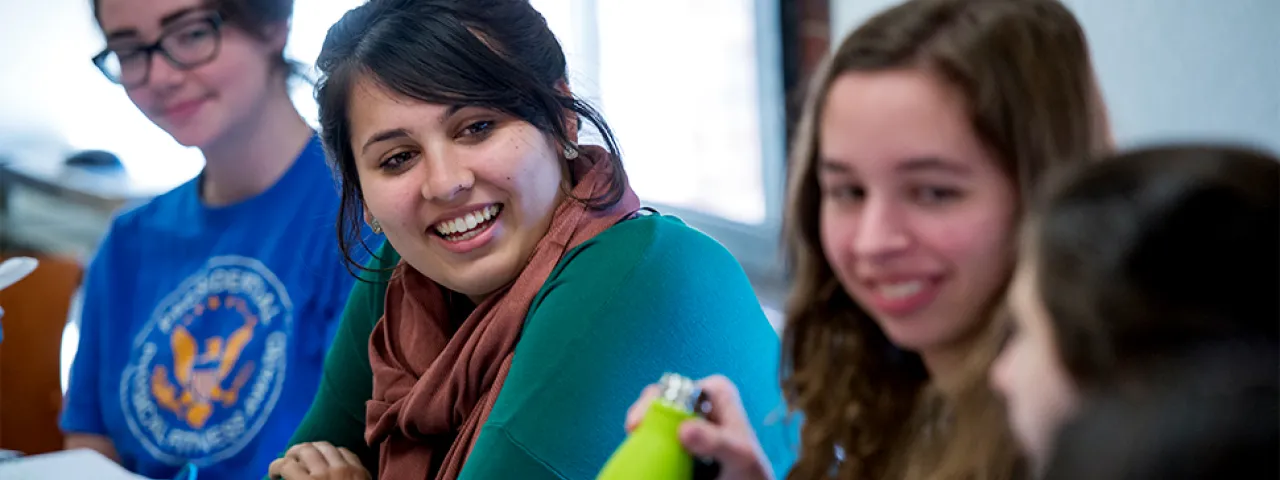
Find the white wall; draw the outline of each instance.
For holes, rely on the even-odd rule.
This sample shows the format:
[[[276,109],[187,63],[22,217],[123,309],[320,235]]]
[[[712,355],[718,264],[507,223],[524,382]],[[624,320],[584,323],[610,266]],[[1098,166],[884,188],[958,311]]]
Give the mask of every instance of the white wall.
[[[1280,29],[1280,0],[1064,0],[1085,27],[1119,143],[1124,146],[1179,139],[1213,139],[1236,140],[1261,145],[1280,153]],[[883,8],[896,4],[897,0],[832,0],[833,47],[853,27]]]

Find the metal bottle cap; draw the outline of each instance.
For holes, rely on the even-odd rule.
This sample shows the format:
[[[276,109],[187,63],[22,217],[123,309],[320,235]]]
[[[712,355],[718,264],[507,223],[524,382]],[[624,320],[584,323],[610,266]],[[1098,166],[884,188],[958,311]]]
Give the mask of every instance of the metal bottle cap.
[[[670,404],[691,413],[698,411],[698,407],[701,400],[701,390],[693,380],[675,373],[665,373],[658,382],[661,389],[660,398]]]

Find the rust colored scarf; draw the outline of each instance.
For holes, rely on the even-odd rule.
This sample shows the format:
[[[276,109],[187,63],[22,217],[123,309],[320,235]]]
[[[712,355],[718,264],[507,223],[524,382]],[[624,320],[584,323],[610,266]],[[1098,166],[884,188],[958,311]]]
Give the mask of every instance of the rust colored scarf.
[[[373,398],[367,404],[365,439],[380,448],[380,478],[391,480],[456,479],[494,404],[512,362],[513,353],[533,298],[566,252],[617,223],[640,208],[638,197],[628,187],[622,199],[610,210],[594,211],[567,197],[555,210],[547,233],[536,246],[526,267],[511,284],[489,296],[457,327],[449,320],[449,292],[402,262],[387,287],[385,312],[371,334],[369,355],[373,373]],[[606,160],[608,153],[599,147],[583,147],[582,156],[572,162],[580,180],[572,193],[576,198],[590,198],[607,190],[611,165]]]

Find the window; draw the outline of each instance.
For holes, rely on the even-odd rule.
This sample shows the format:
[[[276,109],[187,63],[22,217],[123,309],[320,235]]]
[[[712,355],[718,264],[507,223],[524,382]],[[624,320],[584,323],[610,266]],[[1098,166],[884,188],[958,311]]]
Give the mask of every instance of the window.
[[[780,221],[785,160],[783,96],[777,2],[761,0],[533,0],[567,50],[572,88],[600,108],[617,135],[633,187],[646,203],[680,216],[725,244],[748,268],[763,274],[777,271],[777,231]]]
[[[334,24],[349,10],[364,3],[364,0],[329,0],[324,2],[308,1],[300,1],[295,4],[291,25],[290,35],[285,50],[286,57],[300,63],[306,68],[305,73],[315,79],[314,62],[318,57],[329,29]],[[310,124],[318,126],[318,109],[314,97],[314,86],[308,82],[294,81],[291,87],[291,96],[299,112]]]

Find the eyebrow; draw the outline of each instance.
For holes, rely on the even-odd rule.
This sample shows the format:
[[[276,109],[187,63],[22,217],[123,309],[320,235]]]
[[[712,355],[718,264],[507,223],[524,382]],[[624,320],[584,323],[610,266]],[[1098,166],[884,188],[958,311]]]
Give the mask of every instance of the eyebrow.
[[[967,166],[945,161],[937,157],[920,157],[908,159],[894,169],[903,173],[938,171],[966,176],[972,173]],[[846,164],[832,159],[822,158],[819,162],[818,169],[820,173],[833,174],[853,174],[853,168]]]
[[[452,116],[456,114],[463,109],[468,107],[468,105],[456,104],[448,107],[438,118],[438,123],[443,124],[447,122]]]
[[[161,18],[160,22],[160,26],[162,30],[176,22],[183,19],[192,13],[208,9],[207,5],[206,6],[192,7],[183,8],[168,14]],[[107,40],[110,41],[130,38],[138,36],[138,31],[133,28],[124,28],[113,32],[107,35]]]
[[[819,161],[818,169],[822,172],[833,174],[845,174],[852,173],[852,168],[845,164],[831,159],[821,158]]]
[[[395,128],[397,129],[385,130],[377,133],[371,136],[363,145],[361,151],[362,154],[367,153],[367,150],[373,145],[377,143],[393,139],[410,138],[409,132],[405,129],[401,128]]]
[[[968,175],[972,173],[971,169],[964,165],[946,161],[936,157],[919,157],[909,159],[896,167],[896,170],[903,172],[918,172],[939,171],[962,175]]]
[[[370,137],[361,148],[361,153],[364,154],[373,145],[380,142],[395,139],[406,138],[410,138],[409,130],[402,128],[396,128],[379,132]],[[449,106],[439,117],[437,121],[441,124],[445,123],[454,115],[468,106],[459,104]]]

